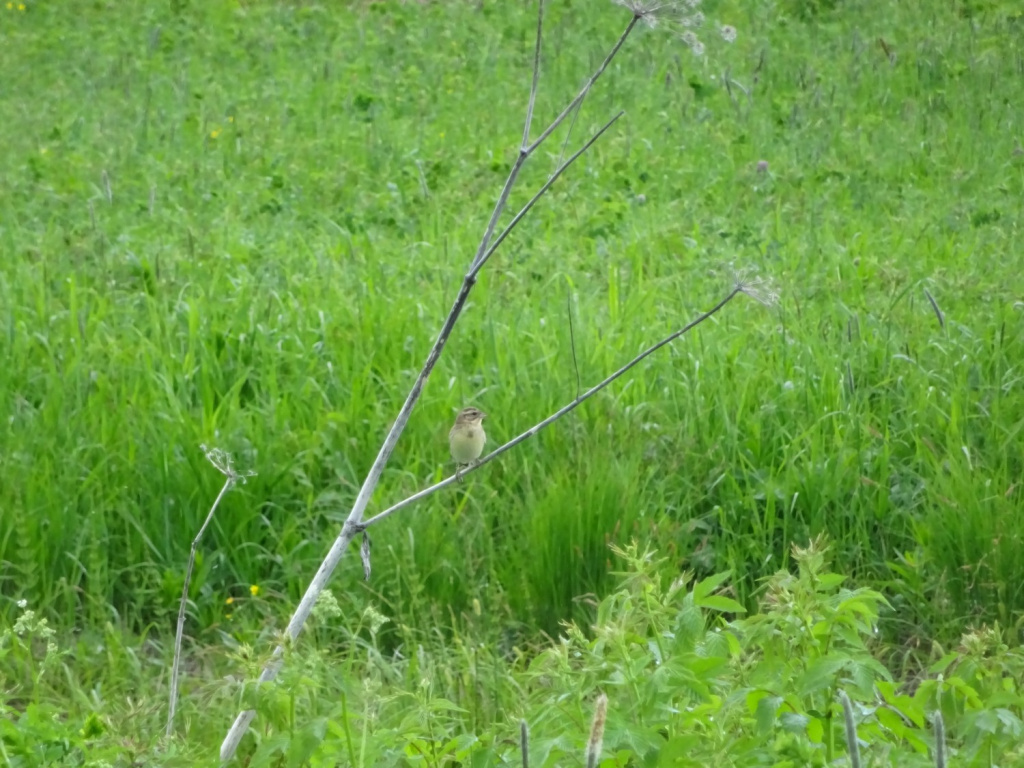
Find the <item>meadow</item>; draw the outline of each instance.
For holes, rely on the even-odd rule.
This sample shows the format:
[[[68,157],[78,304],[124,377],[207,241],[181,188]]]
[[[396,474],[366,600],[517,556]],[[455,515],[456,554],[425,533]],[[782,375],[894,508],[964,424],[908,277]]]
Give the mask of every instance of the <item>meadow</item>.
[[[519,434],[728,294],[738,277],[756,276],[776,298],[767,305],[744,296],[514,451],[374,528],[371,580],[351,551],[275,687],[248,687],[337,533],[455,297],[519,146],[531,74],[537,8],[531,2],[95,2],[0,6],[0,252],[0,756],[12,765],[209,765],[242,699],[261,712],[243,747],[248,765],[517,765],[521,717],[533,730],[533,765],[580,765],[598,691],[609,695],[604,765],[822,765],[846,758],[839,689],[853,700],[872,764],[934,765],[933,711],[942,711],[958,765],[1024,765],[1024,655],[1019,648],[1024,602],[1024,276],[1021,231],[1024,190],[1024,15],[1013,1],[927,0],[909,7],[848,1],[705,2],[704,56],[696,56],[669,27],[639,25],[579,110],[526,166],[502,222],[508,221],[560,162],[621,109],[626,113],[552,188],[488,263],[368,507],[370,515],[451,473],[446,431],[464,404],[483,408],[492,445]],[[630,21],[631,11],[610,2],[549,2],[535,120],[544,126],[576,93]],[[181,709],[172,738],[164,739],[171,645],[190,545],[224,482],[203,447],[225,450],[249,477],[226,494],[201,544],[188,607]],[[736,42],[723,41],[714,22],[736,26]]]

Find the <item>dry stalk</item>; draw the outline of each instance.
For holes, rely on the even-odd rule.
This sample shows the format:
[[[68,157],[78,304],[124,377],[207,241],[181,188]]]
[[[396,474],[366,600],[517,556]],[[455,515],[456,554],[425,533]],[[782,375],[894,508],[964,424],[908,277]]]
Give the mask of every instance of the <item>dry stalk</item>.
[[[613,119],[577,153],[559,167],[550,179],[495,240],[494,235],[498,222],[521,170],[528,159],[579,105],[613,59],[641,19],[651,14],[635,10],[628,24],[610,51],[576,96],[539,136],[531,143],[529,139],[539,78],[544,2],[538,2],[538,19],[532,78],[522,140],[518,155],[495,205],[476,253],[465,275],[459,292],[424,363],[355,500],[346,521],[294,612],[285,630],[284,642],[295,641],[338,563],[354,537],[361,529],[363,515],[391,455],[466,303],[480,271],[497,248],[527,212],[569,165],[618,118]],[[231,759],[255,714],[255,710],[246,710],[239,713],[222,743],[220,754],[222,762]],[[282,664],[284,645],[279,643],[258,679],[260,683],[274,681]]]
[[[230,455],[218,449],[208,449],[202,446],[207,459],[225,476],[225,481],[206,518],[192,542],[179,608],[172,666],[168,718],[166,728],[166,736],[171,737],[173,730],[173,723],[177,704],[181,649],[188,596],[198,546],[222,499],[237,482],[244,482],[256,473],[250,472],[239,472],[235,469]]]

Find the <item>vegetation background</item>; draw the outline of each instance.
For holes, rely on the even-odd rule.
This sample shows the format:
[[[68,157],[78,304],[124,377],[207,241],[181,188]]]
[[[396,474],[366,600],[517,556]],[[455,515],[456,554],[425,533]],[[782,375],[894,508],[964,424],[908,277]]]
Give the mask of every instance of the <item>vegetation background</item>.
[[[525,173],[513,210],[548,176],[558,158],[621,108],[628,115],[560,181],[487,268],[385,474],[371,514],[449,472],[445,435],[456,410],[471,403],[485,409],[494,442],[516,435],[577,394],[568,322],[572,312],[580,382],[590,385],[721,298],[741,270],[769,277],[781,297],[773,309],[742,301],[454,492],[439,494],[376,529],[372,581],[348,558],[331,583],[341,612],[317,645],[343,653],[358,637],[395,665],[425,647],[452,681],[474,666],[465,648],[489,649],[494,679],[525,687],[503,660],[529,657],[574,618],[588,632],[600,600],[624,588],[610,547],[637,540],[659,554],[653,580],[731,572],[726,595],[751,612],[763,604],[766,576],[795,567],[790,546],[827,532],[835,570],[886,596],[864,637],[897,677],[916,676],[972,627],[993,626],[1000,653],[1017,647],[1023,606],[1024,292],[1020,230],[1024,180],[1024,17],[1016,3],[985,0],[891,4],[789,0],[752,4],[707,1],[706,16],[739,28],[731,46],[706,28],[707,57],[697,58],[668,29],[640,29],[586,102],[570,136],[559,133]],[[237,692],[217,676],[267,648],[319,564],[447,312],[517,148],[530,72],[536,9],[532,3],[12,3],[0,8],[0,169],[0,421],[0,613],[3,710],[24,734],[59,715],[65,756],[150,754],[165,703],[167,657],[189,546],[222,482],[199,446],[221,447],[258,475],[226,497],[203,544],[189,611],[184,726],[164,757],[210,755],[209,708],[228,725]],[[603,57],[631,15],[612,3],[549,4],[537,120],[553,117]],[[457,727],[479,735],[513,706],[498,696]],[[131,736],[108,729],[133,711]]]

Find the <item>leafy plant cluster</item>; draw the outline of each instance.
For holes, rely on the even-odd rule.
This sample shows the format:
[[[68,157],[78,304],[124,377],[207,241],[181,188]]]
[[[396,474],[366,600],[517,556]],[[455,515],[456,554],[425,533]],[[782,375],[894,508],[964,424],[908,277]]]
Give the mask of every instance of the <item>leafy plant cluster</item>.
[[[900,681],[879,661],[876,625],[888,602],[874,589],[844,587],[847,579],[829,569],[827,544],[822,537],[793,552],[796,572],[780,571],[764,582],[759,612],[749,617],[730,595],[729,572],[696,581],[687,573],[666,585],[663,564],[635,544],[615,552],[627,567],[616,575],[618,588],[598,604],[593,627],[567,623],[561,636],[544,647],[504,654],[469,642],[425,642],[388,656],[377,647],[384,616],[368,610],[362,629],[347,636],[345,653],[329,646],[290,651],[280,685],[242,690],[242,698],[261,712],[259,731],[242,744],[248,766],[520,765],[525,744],[529,766],[579,765],[587,749],[596,700],[607,696],[600,766],[825,766],[850,757],[842,704],[845,696],[858,744],[854,765],[933,766],[946,750],[956,765],[1024,765],[1020,742],[1024,712],[1024,651],[1008,647],[998,627],[969,631],[953,652],[935,648],[933,664],[915,676]],[[219,683],[217,692],[192,690],[185,734],[158,745],[152,740],[161,713],[126,720],[123,705],[91,706],[88,697],[55,695],[62,681],[73,676],[46,626],[29,611],[0,641],[1,754],[10,766],[130,764],[205,764],[215,752],[222,714],[201,711],[238,695],[234,684]],[[318,639],[329,636],[334,613],[329,598],[318,612]],[[233,658],[256,664],[242,648]],[[120,665],[112,674],[123,676],[131,665]],[[946,735],[936,736],[939,715]]]

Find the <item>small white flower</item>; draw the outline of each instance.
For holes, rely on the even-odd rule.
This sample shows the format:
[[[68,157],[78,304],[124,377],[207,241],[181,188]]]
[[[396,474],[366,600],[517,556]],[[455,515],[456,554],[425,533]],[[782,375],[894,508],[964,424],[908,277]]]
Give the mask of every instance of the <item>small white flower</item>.
[[[27,607],[27,599],[21,599],[16,602],[18,603],[17,604],[18,608],[23,609]]]
[[[730,25],[723,25],[720,29],[720,33],[724,41],[728,43],[732,43],[736,40],[737,34],[736,28]]]

